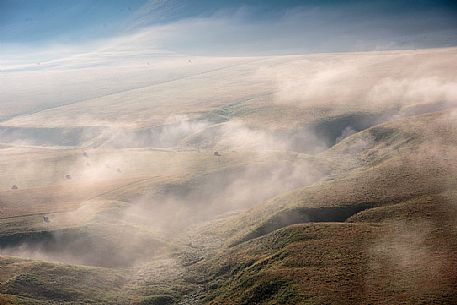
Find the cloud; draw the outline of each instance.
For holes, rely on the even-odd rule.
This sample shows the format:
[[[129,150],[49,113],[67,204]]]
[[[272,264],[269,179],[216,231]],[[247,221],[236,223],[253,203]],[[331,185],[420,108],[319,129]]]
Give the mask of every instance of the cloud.
[[[244,7],[228,12],[221,11],[210,16],[183,18],[172,22],[144,27],[128,38],[134,45],[190,54],[207,55],[252,55],[334,51],[357,51],[379,49],[411,48],[452,45],[451,40],[457,35],[452,17],[432,11],[428,12],[420,11],[403,16],[401,20],[392,16],[362,9],[351,10],[350,6],[345,8],[325,7],[292,7],[264,19],[258,17],[256,8]],[[354,13],[358,18],[350,18]],[[409,26],[403,26],[406,21]]]

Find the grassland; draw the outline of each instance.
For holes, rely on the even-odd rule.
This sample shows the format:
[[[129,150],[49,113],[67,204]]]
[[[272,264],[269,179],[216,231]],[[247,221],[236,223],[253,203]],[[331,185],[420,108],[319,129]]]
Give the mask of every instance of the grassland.
[[[31,113],[17,113],[0,123],[0,304],[373,304],[453,304],[457,298],[457,191],[457,132],[455,106],[420,95],[414,103],[394,102],[363,102],[365,92],[389,77],[417,76],[432,71],[446,82],[454,78],[447,65],[456,55],[455,49],[437,50],[228,59],[190,68],[173,78],[76,102]],[[297,66],[317,75],[316,85],[333,87],[341,100],[297,76]],[[353,66],[367,73],[366,80],[350,93],[342,86],[361,82],[360,76],[353,76]],[[344,81],[319,73],[334,65],[341,68]],[[397,64],[390,70],[381,68],[388,64]],[[286,84],[276,84],[277,77]]]

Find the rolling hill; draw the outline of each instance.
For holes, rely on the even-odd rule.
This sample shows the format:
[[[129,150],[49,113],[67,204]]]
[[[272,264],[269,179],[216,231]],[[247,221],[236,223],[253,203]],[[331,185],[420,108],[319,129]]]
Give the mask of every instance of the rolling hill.
[[[149,73],[142,66],[120,71],[118,77],[131,76],[121,87],[89,88],[85,99],[48,105],[30,113],[12,112],[0,122],[0,304],[433,304],[453,304],[457,298],[457,114],[456,75],[452,68],[457,48],[420,50],[234,58],[172,58],[150,80],[144,80]],[[46,66],[36,71],[11,71],[11,79],[58,72]],[[95,68],[80,67],[60,72],[67,80],[78,73],[93,72]],[[111,75],[112,67],[104,68],[92,77]]]

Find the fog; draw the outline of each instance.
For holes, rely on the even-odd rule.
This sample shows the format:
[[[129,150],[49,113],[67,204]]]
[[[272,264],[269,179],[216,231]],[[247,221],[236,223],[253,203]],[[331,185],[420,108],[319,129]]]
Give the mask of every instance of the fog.
[[[452,49],[232,58],[179,57],[143,59],[119,63],[99,61],[91,61],[91,57],[81,57],[76,60],[78,67],[72,67],[73,59],[56,65],[49,63],[35,71],[12,71],[2,76],[11,84],[3,97],[13,98],[21,89],[20,84],[32,83],[37,87],[32,90],[28,85],[22,96],[25,102],[36,91],[58,101],[61,93],[53,88],[61,82],[69,86],[69,91],[62,89],[74,102],[13,117],[2,122],[2,143],[8,146],[2,150],[4,157],[2,187],[8,191],[1,196],[14,213],[21,210],[12,202],[28,200],[39,202],[37,212],[46,213],[46,204],[54,206],[50,216],[49,237],[31,235],[14,237],[11,245],[3,248],[3,253],[79,264],[121,266],[143,263],[153,257],[172,252],[174,248],[163,240],[215,219],[250,209],[277,195],[310,185],[335,174],[330,161],[320,157],[320,153],[362,130],[383,122],[454,107],[457,100],[457,81],[451,69],[457,53]],[[371,137],[354,138],[346,150],[344,164],[364,165],[355,157],[373,148],[375,141]],[[105,94],[101,91],[73,93],[87,85],[69,80],[84,76],[89,88],[97,88],[125,76],[129,81],[118,89],[123,92]],[[96,210],[91,217],[80,217],[68,207],[80,206],[89,209],[93,198],[107,202],[104,207]],[[120,246],[123,250],[109,262],[101,262],[97,257]],[[15,193],[9,190],[14,183],[19,188]],[[103,96],[86,99],[85,94]],[[281,111],[298,115],[281,116]],[[82,232],[74,227],[87,226]],[[153,63],[147,70],[141,65]]]
[[[423,29],[427,23],[419,18],[397,35],[391,35],[404,21],[398,21],[388,26],[375,18],[365,30],[350,22],[324,24],[327,19],[348,17],[335,11],[298,8],[282,14],[273,22],[255,20],[248,9],[183,19],[164,24],[146,24],[141,20],[122,34],[77,46],[48,46],[35,52],[10,53],[1,61],[0,132],[0,254],[53,262],[113,268],[129,268],[133,278],[149,265],[167,260],[180,267],[182,256],[190,255],[195,260],[203,260],[217,248],[260,237],[284,226],[312,222],[345,222],[358,213],[376,213],[382,204],[395,205],[400,200],[449,192],[455,184],[455,108],[457,101],[456,48],[419,48],[434,44],[427,38],[401,42],[418,27]],[[383,220],[373,217],[373,227],[379,228],[379,233],[367,246],[367,261],[369,270],[392,270],[391,282],[403,280],[402,271],[412,271],[417,275],[409,283],[409,288],[419,287],[431,276],[440,272],[447,262],[434,252],[429,241],[441,227],[433,218],[415,224],[408,219],[394,219],[389,231]],[[327,194],[296,198],[291,195],[327,184],[332,186],[366,173],[366,185],[350,185],[346,190],[327,188]],[[365,197],[362,203],[335,202],[348,207],[328,207],[327,198],[352,192]],[[452,20],[445,20],[425,33],[443,30],[442,37],[453,37]],[[375,40],[367,39],[378,25],[387,31]],[[384,176],[393,178],[381,190],[373,183]],[[400,191],[391,185],[412,179]],[[317,23],[321,30],[315,33],[308,25]],[[288,47],[276,52],[273,47],[283,44]],[[289,202],[274,206],[283,198],[292,198]],[[367,277],[367,289],[377,284]],[[202,228],[217,231],[212,236]]]
[[[290,150],[291,143],[287,137],[280,137],[265,131],[250,128],[240,121],[230,121],[221,124],[202,120],[191,120],[186,116],[174,116],[165,119],[164,125],[153,132],[132,133],[121,127],[109,127],[94,138],[89,137],[78,146],[57,149],[47,146],[44,150],[23,140],[11,142],[12,147],[2,151],[6,156],[19,149],[37,149],[38,156],[33,155],[24,160],[20,154],[9,157],[17,163],[3,163],[4,174],[1,184],[5,189],[10,189],[11,177],[19,189],[7,193],[3,196],[6,206],[11,206],[12,213],[22,213],[14,201],[26,199],[34,203],[39,212],[41,204],[45,204],[57,212],[48,213],[49,223],[40,224],[41,216],[37,217],[34,231],[21,235],[6,236],[2,240],[2,254],[78,264],[109,266],[128,266],[146,262],[156,256],[168,253],[174,248],[164,244],[163,240],[187,231],[191,227],[234,212],[238,213],[261,203],[271,197],[299,186],[311,184],[326,175],[325,165],[313,161],[312,157],[295,153]],[[80,208],[75,212],[68,211],[68,204],[80,199]],[[106,203],[92,208],[94,199]],[[113,251],[117,253],[107,261],[104,257]],[[36,228],[50,233],[35,232]],[[15,170],[14,164],[20,167],[19,171]],[[202,131],[214,130],[201,135]],[[141,189],[134,188],[137,183]],[[63,212],[58,212],[61,205]]]
[[[455,297],[457,186],[457,10],[452,1],[326,1],[216,1],[148,0],[63,3],[52,0],[29,2],[0,0],[0,303],[11,295],[25,302],[61,302],[85,302],[150,304],[196,304],[200,302],[231,303],[233,298],[254,303],[331,302],[330,294],[341,303],[435,303]],[[72,285],[83,280],[83,289]]]

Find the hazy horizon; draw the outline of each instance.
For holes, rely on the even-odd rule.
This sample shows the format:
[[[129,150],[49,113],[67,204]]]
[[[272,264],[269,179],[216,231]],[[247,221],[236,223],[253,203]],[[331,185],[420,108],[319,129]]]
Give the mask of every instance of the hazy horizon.
[[[457,2],[421,0],[385,1],[288,0],[284,1],[85,0],[77,1],[39,0],[0,0],[0,305],[92,304],[130,305],[367,304],[454,304],[457,300]]]

